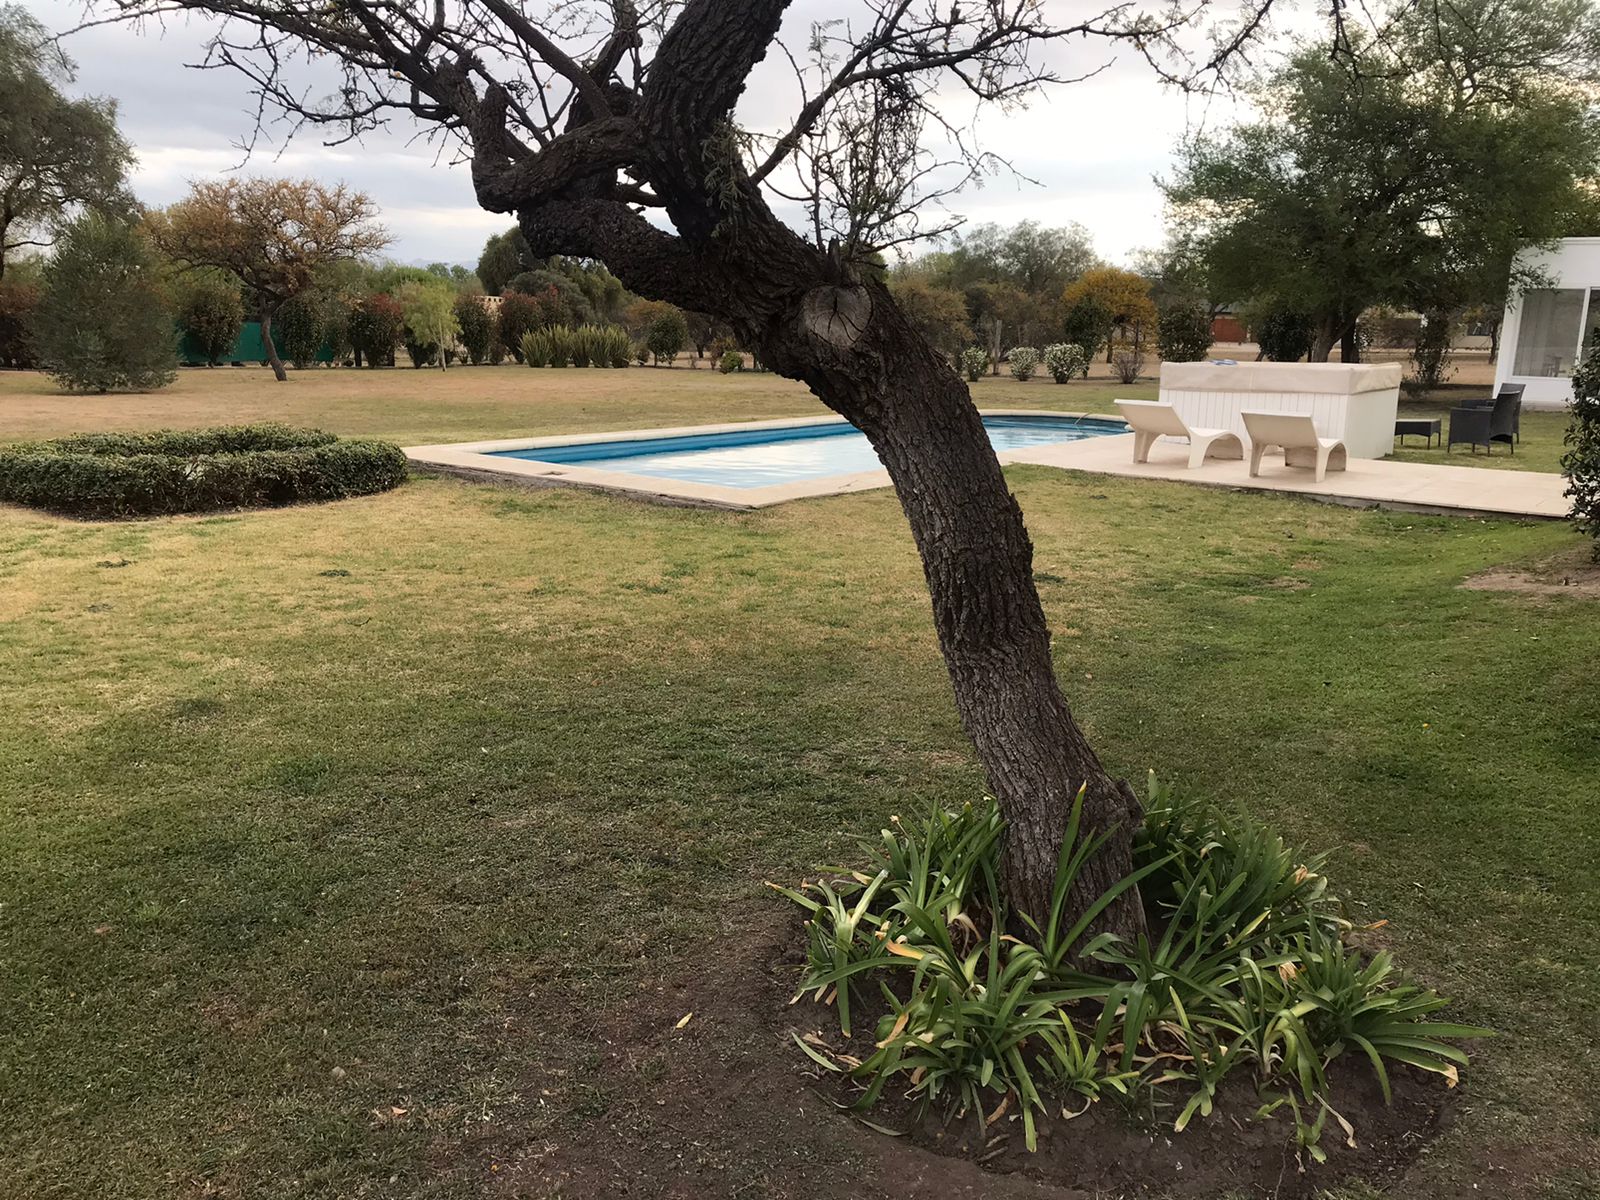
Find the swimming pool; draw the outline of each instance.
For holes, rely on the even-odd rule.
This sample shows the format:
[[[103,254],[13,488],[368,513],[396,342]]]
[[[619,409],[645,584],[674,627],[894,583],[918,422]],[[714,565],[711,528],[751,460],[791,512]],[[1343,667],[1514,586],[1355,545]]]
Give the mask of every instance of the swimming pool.
[[[845,422],[718,431],[702,434],[623,440],[609,440],[487,451],[485,457],[518,459],[547,464],[568,464],[591,469],[744,489],[753,489],[881,469],[881,464],[864,434]],[[999,451],[1126,433],[1128,427],[1117,419],[1042,415],[985,415],[982,419],[992,445]]]

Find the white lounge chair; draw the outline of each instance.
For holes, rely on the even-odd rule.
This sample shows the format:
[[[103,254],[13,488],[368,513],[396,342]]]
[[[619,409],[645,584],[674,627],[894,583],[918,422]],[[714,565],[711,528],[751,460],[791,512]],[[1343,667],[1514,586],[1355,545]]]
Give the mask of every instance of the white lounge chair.
[[[1304,414],[1245,410],[1240,413],[1252,445],[1250,477],[1259,477],[1261,459],[1268,448],[1277,447],[1283,449],[1286,466],[1314,468],[1316,482],[1322,482],[1328,470],[1345,470],[1348,462],[1345,445],[1337,439],[1319,437],[1312,416]]]
[[[1185,437],[1189,443],[1189,468],[1197,468],[1208,458],[1243,459],[1243,444],[1238,435],[1224,429],[1190,427],[1179,415],[1173,405],[1156,401],[1125,400],[1119,399],[1114,402],[1134,432],[1135,440],[1133,462],[1147,463],[1150,449],[1159,436]]]

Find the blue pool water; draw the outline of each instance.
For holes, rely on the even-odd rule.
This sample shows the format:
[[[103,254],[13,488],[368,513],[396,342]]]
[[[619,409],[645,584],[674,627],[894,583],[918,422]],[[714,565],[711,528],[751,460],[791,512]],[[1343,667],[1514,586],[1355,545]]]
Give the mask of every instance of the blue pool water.
[[[878,469],[882,466],[864,434],[849,424],[760,429],[631,441],[611,441],[493,452],[493,456],[522,459],[741,488],[753,488]],[[1114,419],[1043,416],[985,416],[982,421],[996,450],[1007,450],[1127,432],[1127,425]]]

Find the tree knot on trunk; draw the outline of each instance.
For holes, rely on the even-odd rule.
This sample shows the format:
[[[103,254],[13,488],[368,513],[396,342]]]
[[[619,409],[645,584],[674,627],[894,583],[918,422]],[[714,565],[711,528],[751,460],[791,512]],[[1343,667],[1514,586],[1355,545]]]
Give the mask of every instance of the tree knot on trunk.
[[[801,323],[806,333],[812,338],[838,350],[845,351],[852,349],[863,337],[872,313],[872,300],[867,288],[858,286],[826,286],[814,288],[805,294],[801,308]]]

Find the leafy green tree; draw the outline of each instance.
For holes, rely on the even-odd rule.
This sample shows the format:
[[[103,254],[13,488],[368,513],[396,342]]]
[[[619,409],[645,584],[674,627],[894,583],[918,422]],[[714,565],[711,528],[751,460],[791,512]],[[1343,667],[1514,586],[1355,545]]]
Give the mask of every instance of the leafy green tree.
[[[569,274],[543,267],[519,273],[506,284],[504,292],[517,292],[538,298],[547,307],[554,301],[555,309],[546,313],[543,325],[566,325],[574,328],[597,319],[594,307],[581,286]]]
[[[688,327],[682,313],[675,308],[671,311],[663,313],[653,321],[646,336],[646,345],[657,364],[664,362],[670,366],[688,343]]]
[[[1262,357],[1274,362],[1297,362],[1311,351],[1314,339],[1313,321],[1309,314],[1290,309],[1274,308],[1250,319],[1248,325],[1257,343]]]
[[[455,299],[451,289],[435,284],[409,283],[401,287],[397,297],[403,313],[408,351],[414,346],[428,352],[422,362],[412,353],[414,365],[420,366],[429,359],[436,360],[441,369],[446,369],[460,326],[454,312]]]
[[[364,257],[388,244],[388,234],[372,220],[376,211],[369,197],[342,184],[326,186],[316,181],[237,177],[195,183],[185,199],[148,219],[156,244],[183,267],[219,269],[236,277],[261,315],[261,332],[269,362],[279,382],[287,378],[273,336],[273,322],[284,303],[314,287],[319,275],[339,260]]]
[[[187,336],[202,352],[208,365],[213,366],[229,357],[236,346],[244,321],[244,308],[238,285],[227,278],[214,273],[198,273],[183,281],[179,311],[179,324]]]
[[[519,363],[523,361],[521,346],[523,336],[535,329],[547,327],[554,322],[547,318],[548,303],[542,307],[538,299],[520,292],[508,291],[502,294],[502,301],[498,308],[496,334],[498,342]]]
[[[487,241],[478,261],[476,273],[486,292],[491,295],[501,295],[511,279],[525,270],[532,256],[519,229],[515,227],[503,233],[492,235]]]
[[[1084,294],[1065,307],[1062,329],[1065,343],[1081,347],[1084,353],[1082,368],[1086,378],[1089,365],[1102,346],[1109,345],[1113,331],[1113,313],[1099,298],[1091,294]]]
[[[133,159],[132,150],[116,129],[116,103],[105,99],[67,99],[58,88],[74,79],[74,65],[61,53],[44,28],[21,7],[0,6],[0,279],[13,250],[48,245],[73,214],[88,210],[124,217],[135,207],[124,181]]]
[[[1169,308],[1159,314],[1157,325],[1158,350],[1163,360],[1185,362],[1201,361],[1206,359],[1213,341],[1211,316],[1203,307],[1179,305]]]
[[[482,296],[469,292],[463,292],[457,296],[454,302],[454,314],[460,330],[459,339],[469,361],[475,365],[483,363],[488,359],[495,334],[495,324],[494,317]]]
[[[428,274],[451,283],[457,290],[481,287],[475,271],[461,264],[449,264],[442,262],[429,263],[426,269]]]
[[[303,292],[284,302],[277,314],[277,328],[283,354],[300,369],[314,367],[323,343],[323,298],[312,292]]]
[[[128,224],[90,212],[64,228],[45,272],[43,289],[33,323],[38,354],[44,369],[66,389],[104,393],[113,389],[150,390],[170,385],[177,371],[176,328],[161,282],[156,257],[142,235]]]
[[[350,341],[356,354],[365,356],[369,367],[375,368],[389,364],[404,332],[404,314],[395,298],[383,293],[377,293],[363,298],[352,310],[348,327]]]
[[[1009,228],[988,222],[950,235],[950,249],[924,257],[920,266],[936,285],[960,290],[976,283],[1007,283],[1031,295],[1055,298],[1074,279],[1099,263],[1088,231],[1079,224],[1050,228],[1029,219]]]
[[[1107,362],[1111,361],[1114,340],[1131,342],[1136,352],[1156,324],[1156,311],[1150,296],[1149,282],[1137,273],[1117,267],[1101,266],[1086,271],[1063,292],[1062,303],[1069,312],[1082,301],[1091,300],[1109,315],[1109,328],[1106,336]],[[1087,346],[1068,331],[1068,340]]]
[[[323,292],[320,318],[324,343],[329,348],[332,364],[340,364],[351,354],[353,347],[351,336],[351,317],[355,306],[344,294]]]
[[[1475,302],[1504,300],[1516,250],[1559,237],[1593,212],[1589,183],[1600,164],[1597,116],[1585,89],[1596,74],[1594,20],[1587,0],[1462,0],[1459,4],[1398,7],[1388,13],[1382,38],[1349,30],[1337,55],[1328,54],[1326,38],[1306,42],[1279,68],[1258,79],[1250,94],[1261,116],[1215,136],[1195,137],[1182,148],[1179,170],[1164,189],[1181,233],[1200,244],[1216,287],[1235,299],[1268,298],[1273,305],[1309,312],[1315,325],[1311,359],[1325,361],[1335,344],[1356,357],[1355,323],[1365,309],[1381,302],[1416,311],[1450,311]]]
[[[1194,234],[1181,230],[1170,230],[1161,246],[1135,251],[1132,257],[1134,270],[1148,281],[1150,296],[1160,314],[1175,308],[1196,308],[1204,310],[1208,317],[1214,317],[1237,298],[1221,294],[1210,273],[1208,261]]]

